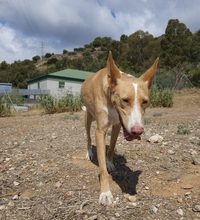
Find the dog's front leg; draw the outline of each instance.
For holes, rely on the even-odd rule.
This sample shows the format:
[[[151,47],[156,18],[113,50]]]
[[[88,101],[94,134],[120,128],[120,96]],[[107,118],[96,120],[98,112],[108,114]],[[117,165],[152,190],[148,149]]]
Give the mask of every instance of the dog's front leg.
[[[106,131],[97,129],[96,132],[96,140],[97,154],[99,166],[100,176],[100,181],[101,193],[99,199],[99,203],[105,205],[111,205],[113,201],[113,197],[109,187],[109,175],[107,171],[106,163],[105,150],[105,135]]]
[[[107,162],[107,168],[109,172],[114,171],[115,169],[113,162],[113,159],[114,151],[117,139],[121,128],[121,124],[117,124],[112,126],[112,131],[110,144],[107,154],[107,159],[106,164]]]

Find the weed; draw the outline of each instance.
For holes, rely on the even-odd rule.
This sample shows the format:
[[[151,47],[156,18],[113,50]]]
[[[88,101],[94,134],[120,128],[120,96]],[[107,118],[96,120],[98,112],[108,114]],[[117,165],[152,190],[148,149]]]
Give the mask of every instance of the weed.
[[[168,127],[169,124],[169,121],[166,120],[165,123]]]
[[[190,126],[187,124],[178,124],[177,127],[177,133],[181,135],[185,135],[190,134],[191,130],[190,132]]]
[[[144,124],[150,124],[151,123],[151,119],[147,118],[144,118]]]
[[[108,136],[111,136],[112,132],[112,130],[108,130],[107,133]]]
[[[153,116],[155,117],[162,116],[162,113],[154,113]]]
[[[80,116],[75,115],[72,119],[74,121],[81,119],[78,117]]]

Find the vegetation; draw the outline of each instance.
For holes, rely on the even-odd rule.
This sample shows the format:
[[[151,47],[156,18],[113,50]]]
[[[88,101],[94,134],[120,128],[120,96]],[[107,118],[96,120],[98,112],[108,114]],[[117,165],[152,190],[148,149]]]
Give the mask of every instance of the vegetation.
[[[59,99],[56,98],[49,94],[48,95],[44,95],[39,97],[39,100],[42,108],[44,108],[45,112],[45,113],[49,114],[65,112],[75,112],[81,110],[82,105],[83,105],[80,95],[77,95],[73,96],[69,94],[67,94],[61,98]]]
[[[191,130],[190,132],[190,126],[187,124],[178,124],[177,127],[177,133],[181,135],[185,135],[190,134]]]
[[[149,106],[152,107],[172,107],[173,105],[173,91],[167,88],[161,89],[157,88],[159,87],[153,86],[152,86],[150,94],[150,101]]]
[[[7,94],[1,97],[0,98],[0,117],[9,116],[11,115],[11,104],[8,96]]]

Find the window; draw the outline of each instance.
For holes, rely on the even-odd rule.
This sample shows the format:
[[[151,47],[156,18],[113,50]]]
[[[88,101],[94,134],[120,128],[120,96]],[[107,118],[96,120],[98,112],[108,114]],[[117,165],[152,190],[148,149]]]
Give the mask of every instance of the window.
[[[59,82],[59,88],[65,88],[65,82]]]
[[[37,88],[40,89],[40,82],[37,83]]]

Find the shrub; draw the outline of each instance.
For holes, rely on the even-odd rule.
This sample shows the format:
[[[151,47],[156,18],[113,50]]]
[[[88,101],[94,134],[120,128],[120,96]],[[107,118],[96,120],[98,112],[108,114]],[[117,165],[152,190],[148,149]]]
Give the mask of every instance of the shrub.
[[[173,91],[167,88],[161,89],[157,88],[159,87],[153,86],[150,93],[150,107],[172,107],[173,105]]]
[[[0,117],[6,116],[10,116],[11,114],[11,103],[9,98],[7,94],[1,97],[0,98]]]
[[[19,106],[24,104],[24,101],[23,94],[15,93],[17,94],[11,94],[10,97],[12,101],[15,105]]]
[[[53,64],[54,64],[59,60],[56,58],[50,58],[47,62],[48,65]]]
[[[64,112],[71,111],[75,112],[81,110],[82,105],[83,105],[80,95],[76,95],[74,96],[70,94],[67,94],[60,99],[56,99],[56,98],[49,94],[47,95],[41,96],[39,99],[39,101],[41,105],[44,109],[47,114],[59,113]]]
[[[38,99],[42,107],[44,108],[45,112],[45,113],[50,114],[55,113],[56,111],[55,105],[56,101],[54,97],[52,95],[48,94],[46,95],[40,96]]]

